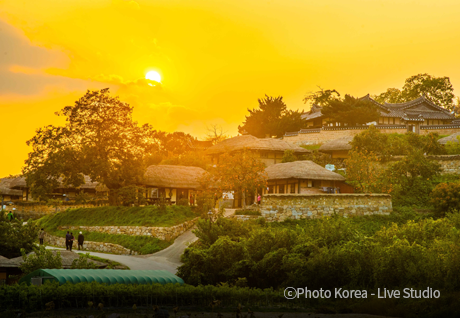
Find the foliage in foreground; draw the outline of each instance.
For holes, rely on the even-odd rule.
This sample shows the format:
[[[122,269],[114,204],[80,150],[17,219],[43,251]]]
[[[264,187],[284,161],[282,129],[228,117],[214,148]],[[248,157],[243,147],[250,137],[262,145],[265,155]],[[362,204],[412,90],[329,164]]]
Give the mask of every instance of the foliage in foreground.
[[[62,269],[62,260],[60,252],[57,250],[55,254],[52,250],[47,250],[43,245],[38,247],[34,247],[34,253],[27,255],[24,249],[21,250],[23,261],[23,263],[19,266],[23,274],[26,275],[36,270],[41,269]]]
[[[11,221],[6,220],[6,212],[0,212],[0,255],[9,258],[17,257],[21,255],[21,249],[24,249],[27,253],[32,251],[34,242],[38,239],[38,226],[33,222],[29,221],[27,224],[23,225],[22,220],[21,221],[16,218]]]
[[[219,220],[215,223],[200,220],[196,233],[201,241],[186,250],[182,258],[183,263],[177,274],[190,284],[217,284],[223,282],[240,285],[243,278],[249,287],[268,288],[281,288],[285,286],[302,287],[307,286],[312,289],[342,287],[351,289],[358,288],[424,288],[428,287],[451,290],[460,289],[460,280],[457,274],[460,269],[460,214],[452,214],[443,219],[421,218],[412,215],[368,217],[365,223],[362,218],[350,218],[334,217],[300,222],[294,226],[289,224],[269,225],[261,225],[257,222],[240,222],[229,220]],[[394,219],[399,223],[390,223]]]
[[[17,309],[29,312],[39,312],[54,316],[65,314],[71,310],[72,316],[93,315],[99,315],[104,316],[109,313],[106,308],[115,307],[136,316],[140,314],[149,316],[153,313],[152,306],[156,305],[173,311],[173,307],[180,307],[178,316],[182,314],[185,307],[189,311],[209,312],[213,311],[224,312],[225,317],[234,312],[236,307],[242,306],[242,311],[246,312],[249,308],[255,311],[337,313],[362,313],[375,314],[396,317],[413,317],[414,312],[424,313],[418,317],[457,317],[460,310],[457,300],[459,296],[458,292],[441,292],[441,299],[378,299],[370,295],[368,299],[306,299],[302,297],[295,299],[289,300],[284,297],[283,290],[249,288],[245,287],[231,287],[226,284],[221,284],[217,286],[197,286],[173,284],[161,285],[157,284],[149,285],[129,285],[121,284],[107,285],[94,282],[62,285],[48,282],[41,286],[28,286],[24,283],[20,285],[0,286],[0,307],[2,311],[0,317],[17,317]],[[210,303],[218,299],[219,305],[215,308],[211,307]],[[103,312],[94,308],[99,303],[103,304]],[[49,303],[53,304],[54,310],[45,310]],[[93,309],[89,308],[88,302],[93,303]],[[135,303],[138,311],[132,308]]]
[[[431,202],[435,208],[439,213],[443,214],[447,211],[449,212],[460,211],[460,183],[455,182],[453,183],[441,183],[436,186],[433,190],[431,194]]]

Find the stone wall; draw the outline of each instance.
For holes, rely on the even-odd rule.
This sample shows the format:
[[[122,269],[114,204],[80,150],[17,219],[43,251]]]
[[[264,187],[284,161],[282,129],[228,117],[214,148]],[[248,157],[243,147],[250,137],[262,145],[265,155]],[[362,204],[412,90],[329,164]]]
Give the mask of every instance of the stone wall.
[[[134,226],[61,226],[57,228],[60,230],[69,230],[89,232],[97,232],[102,233],[123,235],[142,236],[151,236],[155,237],[159,239],[168,241],[174,239],[189,229],[194,225],[198,218],[194,219],[175,226],[167,227],[156,227]]]
[[[366,129],[354,129],[338,128],[335,130],[328,130],[322,129],[310,130],[316,132],[308,133],[299,133],[295,135],[289,136],[283,136],[283,140],[290,142],[297,145],[306,145],[321,144],[333,140],[341,138],[350,136],[354,136],[364,131]],[[419,134],[428,134],[432,132],[436,132],[442,135],[450,135],[457,132],[460,132],[460,128],[440,128],[444,126],[433,126],[432,129],[421,129]],[[407,132],[406,128],[389,129],[382,128],[378,128],[380,132],[385,133],[394,133],[403,134]]]
[[[287,219],[306,219],[319,218],[336,214],[348,217],[348,216],[379,215],[386,215],[392,212],[392,203],[390,194],[288,194],[270,194],[263,197],[260,208],[263,216],[268,222],[279,221],[283,221]]]
[[[89,241],[85,241],[83,245],[84,250],[101,252],[108,253],[124,255],[137,255],[138,253],[130,250],[122,246],[117,244],[98,242]],[[44,242],[46,245],[50,245],[65,248],[65,238],[57,237],[46,233],[45,236]],[[78,243],[75,239],[72,249],[77,251],[78,247]]]
[[[88,204],[84,205],[85,204],[77,205],[64,205],[57,207],[50,206],[42,204],[18,205],[12,205],[6,206],[6,211],[13,211],[17,218],[21,218],[25,220],[32,219],[38,219],[49,214],[51,214],[64,211],[68,209],[89,208],[93,208],[96,206]]]

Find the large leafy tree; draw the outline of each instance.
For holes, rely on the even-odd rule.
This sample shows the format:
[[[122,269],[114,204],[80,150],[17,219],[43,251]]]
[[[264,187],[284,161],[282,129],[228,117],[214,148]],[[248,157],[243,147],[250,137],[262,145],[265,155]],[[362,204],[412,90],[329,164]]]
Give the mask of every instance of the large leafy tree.
[[[315,92],[311,92],[306,95],[303,100],[305,104],[309,103],[311,104],[315,104],[320,106],[324,106],[328,104],[329,102],[340,98],[340,94],[337,90],[333,89],[328,89],[326,90],[319,87],[320,90]]]
[[[288,109],[281,96],[277,97],[272,97],[265,95],[265,98],[258,100],[259,105],[258,109],[248,109],[249,113],[243,125],[238,127],[239,133],[244,134],[248,133],[259,138],[271,137],[274,136],[279,137],[283,136],[286,131],[297,131],[304,127],[305,123],[305,120],[301,118],[303,112],[298,110],[294,111]]]
[[[426,73],[422,74],[417,74],[406,79],[402,90],[395,88],[390,88],[385,92],[375,96],[374,99],[379,102],[398,103],[410,101],[424,95],[434,103],[449,110],[453,110],[455,107],[455,96],[453,92],[453,88],[449,77],[436,77]]]
[[[21,248],[27,252],[31,252],[33,248],[38,236],[39,229],[35,222],[30,221],[25,224],[16,218],[10,221],[7,220],[5,212],[0,212],[0,255],[9,258],[16,257],[21,255]]]
[[[211,184],[213,188],[220,192],[234,191],[242,193],[243,208],[245,208],[245,197],[246,193],[256,191],[256,190],[266,186],[267,178],[265,172],[265,164],[261,162],[259,158],[249,150],[245,150],[235,153],[226,153],[220,156],[218,164],[210,169],[210,174],[205,176],[209,180],[203,180],[203,184]]]
[[[116,204],[116,190],[139,182],[143,176],[144,170],[145,154],[152,153],[158,148],[155,137],[155,131],[148,125],[139,126],[132,118],[132,107],[109,94],[109,88],[95,91],[89,91],[72,106],[65,106],[57,115],[65,117],[66,121],[65,126],[47,126],[38,130],[35,136],[26,143],[32,148],[23,171],[33,196],[44,197],[57,185],[59,177],[65,185],[80,186],[84,182],[83,175],[89,175],[93,181],[98,181],[107,186],[110,191],[109,199],[112,204]]]
[[[330,123],[339,123],[351,125],[364,124],[374,121],[377,121],[380,115],[378,107],[374,104],[366,100],[355,98],[346,94],[343,100],[335,99],[330,100],[322,109],[322,114],[327,118]]]

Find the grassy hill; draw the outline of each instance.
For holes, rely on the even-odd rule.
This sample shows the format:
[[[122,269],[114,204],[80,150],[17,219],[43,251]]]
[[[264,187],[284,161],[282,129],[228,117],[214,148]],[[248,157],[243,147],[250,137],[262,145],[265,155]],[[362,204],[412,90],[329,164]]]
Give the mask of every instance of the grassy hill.
[[[46,216],[42,218],[38,221],[40,226],[44,228],[46,232],[56,236],[65,237],[66,230],[58,230],[58,226],[138,226],[167,227],[176,225],[192,219],[198,216],[187,206],[169,206],[162,210],[153,206],[145,207],[107,207],[85,208],[70,210]],[[169,246],[172,242],[165,241],[149,236],[139,236],[119,235],[90,232],[85,232],[85,241],[105,242],[118,244],[141,254],[148,254],[156,252]],[[75,232],[73,236],[77,236]]]

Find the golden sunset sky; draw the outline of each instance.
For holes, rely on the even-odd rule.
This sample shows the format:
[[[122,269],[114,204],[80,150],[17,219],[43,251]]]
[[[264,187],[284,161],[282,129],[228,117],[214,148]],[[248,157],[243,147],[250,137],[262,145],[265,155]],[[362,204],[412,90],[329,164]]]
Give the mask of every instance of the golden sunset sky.
[[[355,96],[381,93],[389,87],[401,88],[406,78],[419,73],[428,73],[435,76],[449,76],[454,87],[460,90],[460,0],[270,0],[266,1],[240,0],[0,0],[0,124],[1,136],[0,177],[19,173],[29,150],[25,143],[40,126],[63,124],[54,113],[82,96],[87,89],[111,88],[111,92],[134,107],[134,118],[141,123],[150,123],[158,130],[186,132],[203,139],[208,125],[219,124],[231,135],[237,135],[237,126],[243,122],[248,108],[257,107],[257,99],[265,95],[282,96],[290,109],[308,109],[301,100],[306,93],[317,90],[317,85]],[[149,86],[144,79],[146,72],[156,70],[162,77],[162,88]]]

